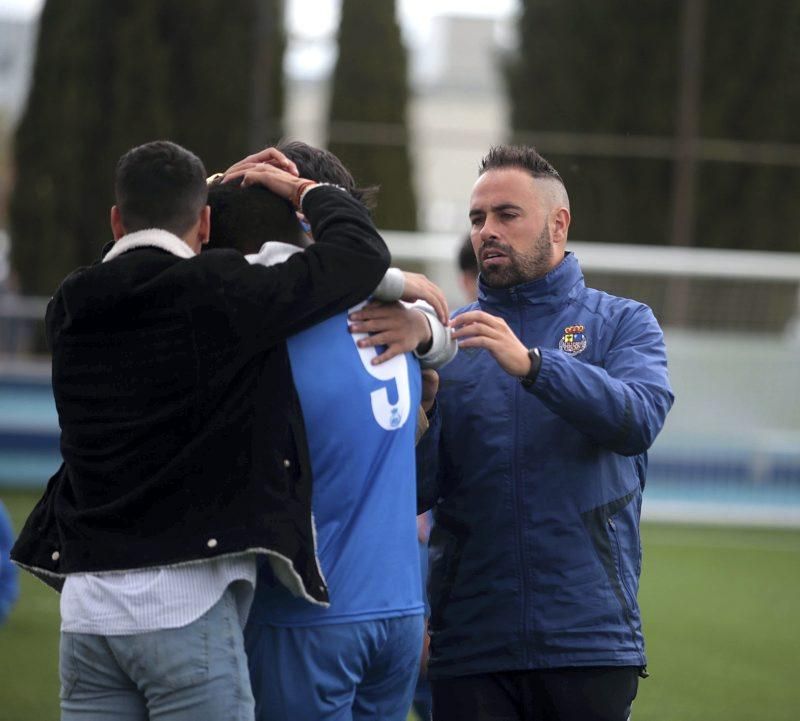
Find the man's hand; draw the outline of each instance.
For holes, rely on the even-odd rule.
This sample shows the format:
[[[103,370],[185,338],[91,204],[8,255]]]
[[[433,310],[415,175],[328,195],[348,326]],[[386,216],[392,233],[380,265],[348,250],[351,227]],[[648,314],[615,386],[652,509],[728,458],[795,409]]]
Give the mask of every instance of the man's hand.
[[[349,331],[355,334],[368,334],[358,340],[357,345],[362,348],[386,345],[386,350],[371,361],[372,365],[378,365],[400,354],[417,349],[421,352],[425,352],[425,346],[430,344],[432,337],[431,329],[425,314],[421,311],[406,307],[398,302],[389,303],[373,302],[349,315]]]
[[[438,389],[439,383],[439,374],[434,370],[430,369],[422,370],[422,391],[421,406],[427,415],[433,406]]]
[[[444,294],[439,287],[422,274],[403,271],[404,279],[404,289],[401,299],[408,302],[423,300],[432,306],[443,325],[448,326],[449,314],[447,302]]]
[[[234,166],[237,169],[227,171],[222,182],[226,182],[242,176],[242,186],[245,187],[250,185],[259,184],[265,187],[277,195],[293,203],[297,200],[298,190],[304,185],[313,185],[314,182],[297,176],[278,167],[267,163],[259,162],[241,162]]]
[[[290,160],[280,151],[273,147],[268,147],[237,162],[226,170],[224,174],[227,180],[228,175],[238,172],[245,164],[249,168],[256,164],[264,164],[276,167],[290,173],[295,176],[299,176],[298,170],[294,162]]]
[[[530,372],[531,362],[527,349],[516,336],[503,319],[478,310],[463,313],[452,320],[453,336],[462,348],[484,348],[490,352],[502,369],[511,375],[521,377]]]

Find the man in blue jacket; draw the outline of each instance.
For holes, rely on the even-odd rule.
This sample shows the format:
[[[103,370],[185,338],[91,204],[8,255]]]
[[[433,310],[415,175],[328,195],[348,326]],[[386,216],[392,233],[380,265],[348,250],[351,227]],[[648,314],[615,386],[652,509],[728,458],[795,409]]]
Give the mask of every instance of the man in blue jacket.
[[[440,389],[428,432],[418,447],[419,511],[434,507],[435,526],[431,537],[430,618],[431,654],[429,665],[435,720],[515,719],[556,721],[626,721],[646,663],[637,594],[641,562],[639,523],[648,451],[673,403],[662,333],[648,306],[585,287],[577,257],[565,250],[570,214],[567,192],[558,172],[532,148],[500,146],[485,157],[470,199],[471,241],[480,266],[479,301],[457,311],[452,323],[462,351],[441,373]]]

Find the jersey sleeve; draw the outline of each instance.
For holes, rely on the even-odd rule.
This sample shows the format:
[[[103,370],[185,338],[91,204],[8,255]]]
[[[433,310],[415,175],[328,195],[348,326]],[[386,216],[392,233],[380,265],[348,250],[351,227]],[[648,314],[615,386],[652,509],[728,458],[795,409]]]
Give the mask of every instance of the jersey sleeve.
[[[424,301],[418,301],[409,307],[424,313],[431,329],[432,336],[430,349],[424,354],[415,353],[422,369],[438,369],[451,362],[458,352],[458,343],[452,336],[450,328],[444,326],[439,319],[433,307]]]

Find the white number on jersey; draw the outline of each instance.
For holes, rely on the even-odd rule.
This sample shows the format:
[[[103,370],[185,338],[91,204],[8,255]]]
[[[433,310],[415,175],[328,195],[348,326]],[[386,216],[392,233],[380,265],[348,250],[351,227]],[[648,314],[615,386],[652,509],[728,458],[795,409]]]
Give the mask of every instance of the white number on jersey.
[[[352,340],[356,345],[363,367],[372,377],[388,385],[371,392],[371,403],[373,415],[379,426],[390,431],[399,429],[404,425],[408,418],[410,410],[410,396],[408,363],[404,354],[398,355],[379,365],[372,365],[371,360],[377,357],[378,353],[375,347],[362,348],[357,345],[357,341],[369,335],[364,333],[351,334]],[[388,384],[394,380],[397,391],[397,402],[391,403],[389,399]],[[351,308],[351,312],[361,308],[365,302]]]

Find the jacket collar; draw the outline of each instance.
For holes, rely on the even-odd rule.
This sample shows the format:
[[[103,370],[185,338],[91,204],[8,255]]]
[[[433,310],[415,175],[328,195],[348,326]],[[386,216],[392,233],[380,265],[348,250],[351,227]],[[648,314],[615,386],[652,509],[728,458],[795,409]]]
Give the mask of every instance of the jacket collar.
[[[104,263],[130,250],[137,248],[149,247],[163,250],[184,259],[195,257],[195,253],[183,240],[171,233],[162,229],[152,228],[130,233],[117,240],[103,258]]]
[[[256,264],[268,266],[283,262],[293,255],[304,250],[298,246],[278,241],[270,241],[263,244],[258,253],[245,255],[245,259],[251,264]]]
[[[561,304],[571,293],[575,287],[583,287],[583,276],[577,259],[574,253],[567,251],[561,263],[543,277],[524,283],[506,288],[493,288],[484,284],[483,280],[479,276],[479,299],[481,305],[494,306],[504,306],[520,304],[526,304],[547,307]]]

